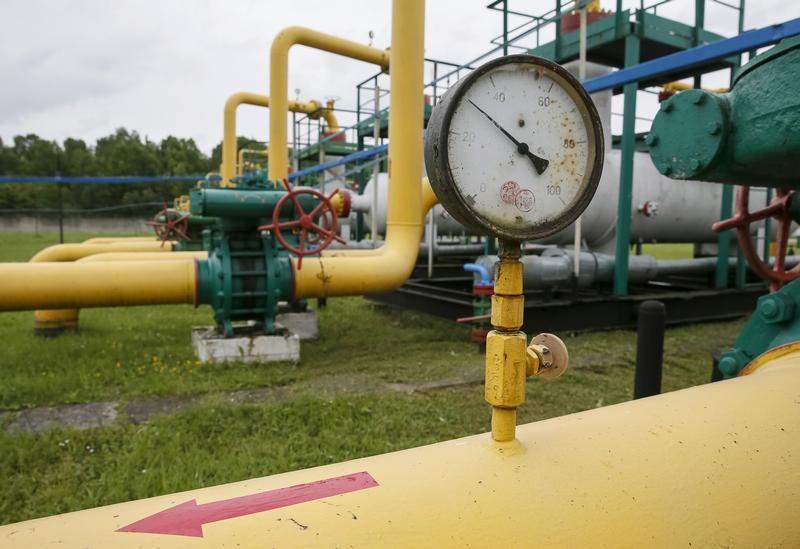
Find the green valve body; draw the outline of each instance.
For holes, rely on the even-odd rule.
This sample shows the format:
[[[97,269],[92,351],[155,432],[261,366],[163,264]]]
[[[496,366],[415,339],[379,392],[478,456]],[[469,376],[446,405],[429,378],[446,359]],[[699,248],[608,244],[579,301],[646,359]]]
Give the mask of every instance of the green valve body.
[[[258,230],[260,226],[273,224],[273,216],[279,202],[288,193],[276,184],[258,183],[230,188],[197,188],[190,193],[190,210],[193,215],[215,218],[217,223],[203,231],[203,249],[208,250],[208,260],[198,260],[197,303],[212,305],[218,329],[228,337],[234,334],[234,322],[255,321],[265,333],[273,333],[276,329],[274,320],[280,303],[294,301],[293,269],[289,253],[279,245],[272,231]],[[290,221],[297,218],[294,200],[288,199],[281,207],[278,221]],[[301,194],[295,197],[306,212],[312,211],[320,202],[309,194]],[[288,229],[284,229],[283,235],[290,245],[298,246],[298,237]]]
[[[663,102],[646,139],[653,162],[661,173],[675,179],[687,179],[747,185],[800,188],[797,168],[800,157],[800,37],[785,40],[770,50],[756,57],[737,72],[731,92],[719,94],[697,89],[682,92]]]
[[[777,292],[760,297],[756,309],[739,335],[731,350],[721,354],[718,368],[725,378],[735,377],[747,364],[760,355],[774,348],[800,340],[800,315],[796,314],[800,309],[800,279],[788,284]]]

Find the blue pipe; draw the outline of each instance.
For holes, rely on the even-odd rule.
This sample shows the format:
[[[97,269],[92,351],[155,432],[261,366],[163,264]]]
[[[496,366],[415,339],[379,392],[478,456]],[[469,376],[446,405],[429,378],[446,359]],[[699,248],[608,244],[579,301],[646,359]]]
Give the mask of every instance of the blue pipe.
[[[745,32],[734,37],[717,41],[665,56],[586,81],[584,85],[587,92],[592,93],[612,88],[617,88],[630,83],[646,80],[673,73],[680,69],[688,69],[718,59],[727,57],[773,44],[790,37],[800,34],[800,17],[782,23]]]
[[[463,269],[468,272],[476,273],[480,276],[479,284],[484,285],[493,285],[488,270],[482,265],[474,263],[466,263],[463,265]]]
[[[374,157],[388,150],[388,145],[381,145],[376,147],[353,153],[337,159],[326,162],[301,170],[289,174],[288,178],[290,181],[309,174],[315,173],[336,167],[345,164]]]

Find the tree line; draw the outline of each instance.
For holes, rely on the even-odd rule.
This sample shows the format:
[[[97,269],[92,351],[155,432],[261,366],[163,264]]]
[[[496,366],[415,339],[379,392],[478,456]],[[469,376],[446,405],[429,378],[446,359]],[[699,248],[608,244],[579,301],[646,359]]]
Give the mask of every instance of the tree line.
[[[210,172],[218,172],[221,159],[221,143],[214,148],[210,157],[200,151],[193,139],[169,136],[156,143],[134,131],[121,128],[111,135],[98,139],[93,146],[80,139],[68,138],[61,143],[41,138],[34,134],[14,137],[12,143],[5,143],[0,138],[0,175],[77,177],[82,176],[178,176],[204,175]],[[194,183],[161,182],[140,184],[67,184],[62,186],[51,184],[0,184],[0,210],[45,209],[57,209],[61,200],[65,209],[88,209],[156,202],[171,202],[174,197],[187,193]],[[239,136],[238,147],[259,148],[258,141]],[[141,210],[132,209],[129,213],[140,214]]]

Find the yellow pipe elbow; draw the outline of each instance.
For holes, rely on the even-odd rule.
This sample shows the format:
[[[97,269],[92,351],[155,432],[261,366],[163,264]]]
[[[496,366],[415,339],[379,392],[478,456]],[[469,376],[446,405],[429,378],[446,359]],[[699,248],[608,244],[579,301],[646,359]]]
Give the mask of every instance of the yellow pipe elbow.
[[[386,241],[378,251],[366,250],[362,253],[336,254],[304,259],[301,269],[294,268],[294,290],[296,298],[356,295],[389,291],[403,284],[414,268],[422,234],[424,213],[435,203],[435,197],[427,180],[422,181],[422,134],[423,100],[420,94],[423,84],[423,70],[424,2],[402,2],[394,1],[392,16],[391,80],[392,98],[391,120],[389,126],[389,182]],[[275,123],[271,119],[271,131]]]
[[[274,180],[282,180],[288,176],[288,140],[287,131],[288,109],[288,60],[290,48],[294,45],[303,45],[380,66],[384,71],[390,64],[389,52],[299,26],[294,26],[285,29],[276,36],[272,43],[270,53],[270,96],[272,103],[269,115],[269,141],[270,145],[269,158],[269,179]],[[410,34],[415,34],[416,29],[408,29]],[[420,84],[417,95],[422,88]]]
[[[321,254],[323,258],[363,256],[371,256],[381,254],[382,247],[368,249],[343,249],[324,251]],[[428,212],[438,203],[438,199],[434,193],[427,177],[422,179],[421,189],[422,193],[422,200],[421,223],[424,223],[424,219]],[[420,240],[422,235],[420,230]]]

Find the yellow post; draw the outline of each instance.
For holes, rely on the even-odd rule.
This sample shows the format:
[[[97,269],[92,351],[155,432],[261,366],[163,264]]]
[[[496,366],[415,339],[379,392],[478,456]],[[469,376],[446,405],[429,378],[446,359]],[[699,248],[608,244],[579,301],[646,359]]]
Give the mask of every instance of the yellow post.
[[[287,141],[288,105],[288,58],[290,49],[294,44],[303,45],[374,64],[386,69],[389,65],[389,52],[302,27],[297,26],[287,28],[280,32],[273,41],[270,54],[270,94],[271,106],[269,116],[269,179],[274,180],[282,180],[288,176],[288,145]],[[414,35],[417,29],[408,28],[403,30]],[[416,94],[421,95],[421,85]],[[328,120],[328,126],[332,125]]]

